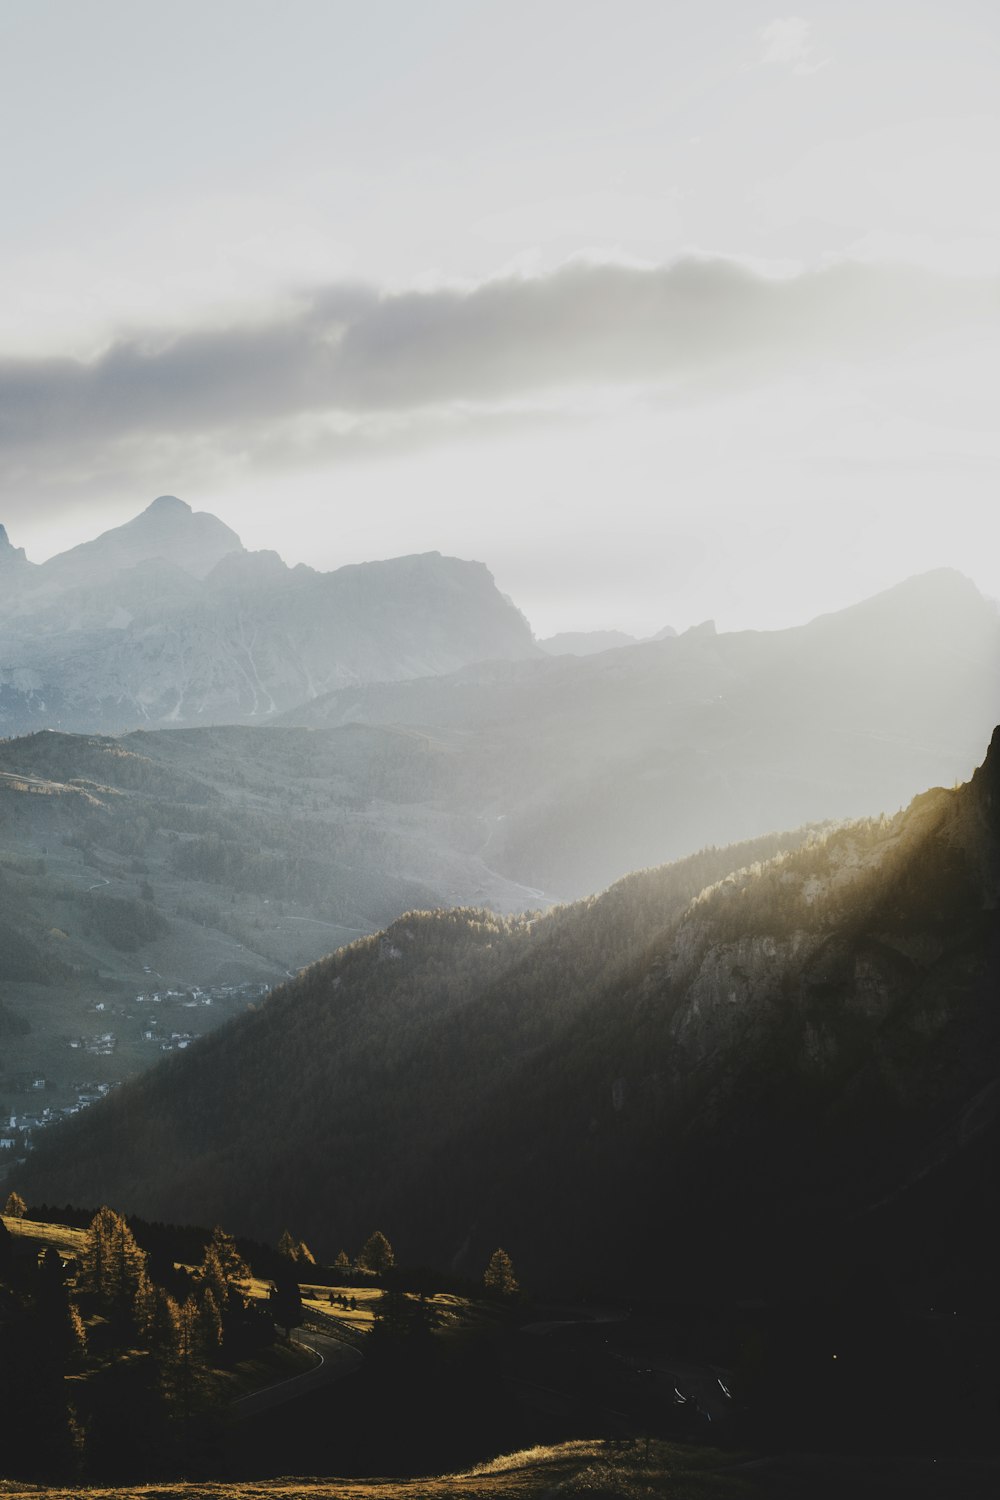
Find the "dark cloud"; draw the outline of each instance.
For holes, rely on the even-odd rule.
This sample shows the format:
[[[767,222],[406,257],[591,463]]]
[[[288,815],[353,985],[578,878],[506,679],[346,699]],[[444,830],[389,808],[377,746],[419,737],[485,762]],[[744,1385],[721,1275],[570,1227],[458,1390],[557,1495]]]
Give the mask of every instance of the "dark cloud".
[[[106,465],[109,445],[130,448],[143,438],[209,441],[213,433],[245,431],[251,446],[289,417],[326,412],[364,418],[407,417],[457,402],[481,404],[527,398],[548,388],[618,382],[664,381],[681,391],[689,380],[703,391],[706,373],[755,381],[804,358],[866,359],[933,335],[997,319],[998,281],[952,281],[912,270],[846,264],[776,282],[722,260],[689,259],[656,270],[576,263],[537,279],[513,277],[472,288],[382,294],[369,286],[346,284],[317,289],[288,314],[266,323],[122,339],[93,361],[0,359],[0,462],[27,481],[77,464],[92,470]]]

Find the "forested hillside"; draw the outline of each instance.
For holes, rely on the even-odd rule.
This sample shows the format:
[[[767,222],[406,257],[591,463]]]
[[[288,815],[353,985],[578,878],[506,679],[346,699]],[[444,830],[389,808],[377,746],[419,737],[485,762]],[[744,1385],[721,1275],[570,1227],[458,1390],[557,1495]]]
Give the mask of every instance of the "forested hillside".
[[[842,1253],[889,1259],[899,1276],[952,1275],[947,1239],[933,1225],[964,1223],[963,1275],[981,1277],[992,1253],[984,1155],[995,1148],[998,1029],[996,1006],[1000,736],[987,761],[965,788],[928,791],[899,815],[702,855],[624,879],[603,895],[531,920],[466,909],[408,916],[315,965],[259,1009],[138,1082],[64,1131],[33,1158],[24,1189],[34,1200],[110,1200],[149,1216],[223,1217],[241,1231],[271,1237],[287,1221],[328,1254],[377,1221],[411,1260],[475,1265],[499,1242],[532,1277],[645,1286],[712,1281],[753,1288],[772,1275],[790,1285]]]

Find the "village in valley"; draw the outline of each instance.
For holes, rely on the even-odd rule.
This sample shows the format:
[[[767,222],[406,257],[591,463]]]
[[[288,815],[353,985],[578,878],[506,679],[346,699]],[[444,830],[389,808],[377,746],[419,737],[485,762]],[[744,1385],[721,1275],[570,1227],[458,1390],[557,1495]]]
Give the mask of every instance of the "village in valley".
[[[65,1038],[65,1048],[81,1060],[115,1058],[124,1037],[139,1043],[152,1065],[156,1054],[184,1051],[201,1035],[264,997],[272,987],[266,982],[244,982],[183,989],[148,987],[129,999],[101,999],[87,1002],[84,1012],[89,1029]],[[41,1133],[100,1101],[121,1084],[123,1078],[81,1078],[62,1082],[37,1068],[0,1077],[0,1182],[11,1168],[22,1165]],[[143,971],[151,982],[161,977],[146,966]],[[89,1071],[108,1071],[107,1063]]]

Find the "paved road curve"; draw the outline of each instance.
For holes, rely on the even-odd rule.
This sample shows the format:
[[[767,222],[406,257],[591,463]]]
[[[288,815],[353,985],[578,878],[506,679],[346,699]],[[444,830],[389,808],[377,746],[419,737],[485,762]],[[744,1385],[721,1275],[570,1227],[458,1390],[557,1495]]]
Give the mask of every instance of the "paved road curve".
[[[322,1386],[355,1373],[364,1360],[359,1350],[327,1334],[310,1329],[297,1329],[291,1334],[295,1342],[312,1350],[318,1357],[318,1362],[313,1368],[252,1393],[232,1403],[232,1412],[240,1420],[274,1408]]]

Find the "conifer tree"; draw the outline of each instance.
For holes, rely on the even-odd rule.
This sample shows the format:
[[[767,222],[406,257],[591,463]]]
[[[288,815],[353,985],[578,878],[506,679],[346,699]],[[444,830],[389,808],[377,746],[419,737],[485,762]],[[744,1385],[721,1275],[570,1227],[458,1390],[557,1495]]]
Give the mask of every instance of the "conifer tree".
[[[358,1257],[358,1266],[371,1271],[378,1275],[382,1275],[394,1265],[395,1259],[391,1245],[386,1236],[380,1231],[376,1230],[368,1238]]]
[[[84,1363],[87,1355],[87,1332],[78,1305],[71,1301],[68,1305],[67,1321],[69,1326],[68,1339],[69,1346],[67,1356],[67,1365],[69,1369],[74,1370]]]
[[[189,1297],[180,1305],[174,1304],[173,1335],[169,1358],[169,1368],[174,1399],[180,1415],[185,1420],[191,1415],[194,1405],[198,1370],[203,1350],[199,1309],[194,1297]]]
[[[213,1229],[208,1248],[213,1248],[217,1254],[221,1268],[227,1282],[231,1283],[251,1280],[251,1270],[237,1248],[234,1238],[225,1231],[217,1224]]]
[[[278,1253],[290,1261],[296,1263],[315,1264],[315,1257],[306,1243],[298,1239],[286,1228],[282,1233],[278,1243]]]
[[[148,1345],[151,1353],[164,1364],[168,1364],[173,1358],[177,1341],[177,1327],[179,1311],[178,1302],[161,1288],[157,1288],[154,1300],[148,1335]]]
[[[297,1260],[298,1242],[286,1227],[279,1238],[277,1249],[279,1254],[291,1261]]]
[[[203,1289],[211,1293],[217,1309],[224,1308],[228,1299],[229,1280],[224,1269],[218,1250],[214,1242],[210,1241],[206,1249],[204,1262],[200,1272],[200,1280]]]
[[[78,1308],[70,1301],[63,1262],[57,1251],[50,1247],[42,1254],[36,1271],[34,1301],[39,1344],[44,1347],[45,1356],[65,1364],[67,1368],[78,1368],[86,1355],[86,1336]]]
[[[214,1360],[223,1346],[223,1322],[219,1304],[211,1288],[206,1285],[202,1292],[198,1302],[199,1312],[199,1330],[201,1351],[208,1360]]]
[[[493,1252],[483,1277],[483,1283],[486,1290],[492,1294],[505,1297],[514,1295],[519,1289],[510,1257],[502,1248],[498,1248]]]
[[[372,1335],[375,1347],[386,1345],[397,1345],[410,1335],[413,1319],[413,1305],[405,1293],[396,1290],[385,1289],[372,1305],[372,1316],[373,1320]]]
[[[12,1191],[7,1198],[3,1212],[6,1217],[22,1219],[28,1210],[25,1201],[17,1191]]]
[[[147,1270],[147,1257],[138,1245],[124,1218],[108,1207],[102,1206],[91,1221],[82,1258],[80,1277],[81,1288],[90,1293],[109,1318],[116,1335],[123,1339],[133,1334],[145,1335],[155,1310],[155,1295]]]
[[[269,1291],[268,1307],[275,1322],[285,1330],[286,1338],[290,1335],[291,1326],[299,1326],[303,1320],[303,1311],[300,1288],[293,1270],[290,1268],[278,1270]]]

